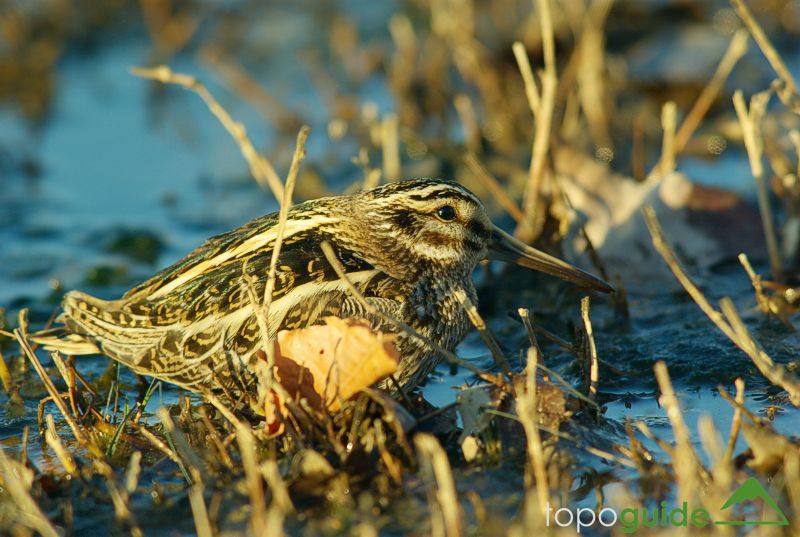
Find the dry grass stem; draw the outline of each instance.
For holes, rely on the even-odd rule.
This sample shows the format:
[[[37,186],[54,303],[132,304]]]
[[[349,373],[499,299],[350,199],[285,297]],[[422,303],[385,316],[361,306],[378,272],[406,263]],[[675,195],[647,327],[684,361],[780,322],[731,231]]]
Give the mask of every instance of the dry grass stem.
[[[783,365],[774,363],[770,357],[758,346],[744,325],[729,298],[724,298],[721,302],[722,313],[714,309],[702,293],[685,273],[674,253],[664,239],[663,232],[651,207],[645,207],[644,214],[655,248],[664,259],[670,269],[687,292],[714,324],[735,344],[749,356],[761,373],[774,384],[786,390],[793,405],[800,406],[800,380],[786,369]]]
[[[202,83],[194,77],[180,73],[173,73],[169,67],[163,65],[155,68],[132,68],[130,73],[140,77],[165,83],[178,85],[197,93],[237,143],[250,168],[251,173],[258,184],[264,187],[269,187],[277,200],[281,200],[283,196],[283,186],[277,173],[272,165],[265,157],[258,153],[247,135],[246,130],[243,124],[232,119],[228,113],[218,102]]]
[[[259,535],[265,526],[266,518],[264,491],[256,453],[255,440],[249,428],[237,419],[234,423],[237,441],[240,451],[242,465],[244,469],[245,479],[251,507],[250,520],[251,535]]]
[[[46,424],[45,439],[48,445],[55,453],[62,465],[68,473],[74,476],[78,476],[78,469],[74,459],[70,453],[65,448],[60,439],[56,430],[52,414],[46,415]]]
[[[541,232],[545,217],[541,198],[542,182],[544,176],[550,144],[552,123],[556,100],[557,78],[555,56],[555,45],[550,0],[537,0],[542,33],[542,44],[545,69],[540,75],[542,86],[541,99],[534,115],[535,131],[532,146],[528,180],[525,187],[523,199],[524,219],[517,227],[516,234],[524,242],[533,242]],[[530,87],[530,83],[526,81],[526,88]],[[525,68],[522,61],[521,69]],[[518,55],[518,64],[521,55]]]
[[[0,352],[0,384],[2,384],[3,390],[8,394],[12,394],[12,378],[6,362],[2,352]]]
[[[681,153],[686,146],[705,115],[713,103],[736,64],[747,51],[748,37],[745,30],[741,29],[734,33],[730,43],[712,78],[704,88],[680,126],[675,136],[675,153]]]
[[[518,415],[526,434],[526,445],[529,465],[533,470],[535,481],[536,497],[539,509],[538,513],[539,517],[544,513],[549,500],[549,486],[543,447],[538,422],[537,381],[538,353],[536,349],[532,347],[528,349],[524,389],[517,389]],[[530,528],[536,526],[535,522],[537,519],[536,512],[532,510],[531,498],[526,497],[526,526]],[[528,491],[529,496],[531,487],[529,484]]]
[[[555,43],[554,32],[551,10],[551,0],[536,0],[541,27],[542,35],[542,46],[544,63],[546,72],[555,79],[556,75]]]
[[[451,468],[446,453],[434,436],[421,432],[414,437],[414,443],[422,466],[428,475],[433,477],[435,484],[435,501],[431,502],[431,519],[432,529],[431,534],[436,537],[459,537],[463,534],[462,529],[462,515],[456,491]]]
[[[288,489],[281,476],[277,463],[274,459],[267,459],[261,464],[260,469],[263,477],[269,487],[272,494],[272,504],[283,513],[290,513],[294,511],[294,506],[291,500]]]
[[[212,537],[213,533],[207,509],[203,495],[204,491],[204,487],[201,480],[198,479],[190,488],[188,494],[196,531],[197,537]]]
[[[676,147],[675,140],[677,120],[677,107],[673,100],[663,104],[661,118],[663,134],[661,158],[656,169],[662,177],[671,173],[675,170],[676,164]]]
[[[159,438],[145,427],[141,425],[137,425],[137,432],[143,436],[154,447],[173,462],[178,465],[182,465],[183,463],[176,453],[166,444]]]
[[[578,71],[578,89],[581,107],[584,113],[593,139],[597,147],[611,149],[611,137],[609,133],[608,101],[606,97],[605,84],[606,75],[605,56],[605,35],[603,29],[607,17],[614,2],[613,0],[600,0],[592,3],[588,13],[584,17],[584,23],[578,46],[580,57],[580,63]]]
[[[161,421],[167,433],[174,444],[178,455],[186,465],[191,476],[192,470],[196,470],[199,477],[202,463],[197,455],[191,447],[183,431],[175,425],[169,412],[166,408],[162,407],[157,410],[156,414]]]
[[[589,297],[584,297],[581,301],[581,315],[585,331],[588,341],[591,362],[590,367],[590,381],[588,398],[596,404],[599,376],[599,364],[596,346],[593,334],[592,324],[589,315]]]
[[[724,297],[720,302],[720,307],[728,322],[736,334],[740,347],[750,356],[760,373],[773,384],[786,390],[793,405],[800,407],[800,379],[781,364],[776,364],[760,347],[750,334],[729,297]]]
[[[524,308],[519,308],[518,313],[526,330],[529,340],[530,346],[536,349],[541,358],[541,350],[538,343],[535,332],[530,319],[530,314],[528,309]]]
[[[42,365],[32,350],[27,340],[24,336],[20,328],[14,329],[14,334],[21,348],[42,381],[51,399],[61,413],[71,430],[76,440],[80,444],[88,449],[95,455],[99,455],[99,450],[89,440],[74,419],[55,386]]]
[[[751,168],[751,172],[756,182],[758,202],[767,246],[773,278],[779,282],[782,278],[782,270],[779,251],[764,173],[762,161],[763,149],[763,141],[761,131],[761,121],[765,112],[769,96],[767,91],[753,96],[749,109],[746,105],[741,90],[734,92],[733,102],[742,130],[746,149]]]
[[[676,444],[673,456],[673,466],[679,491],[679,497],[687,501],[692,499],[698,488],[698,473],[700,466],[691,443],[691,435],[685,422],[664,361],[658,361],[654,367],[655,375],[662,395],[659,399],[659,403],[664,407],[671,422]]]
[[[138,482],[141,471],[141,467],[142,451],[134,451],[131,456],[125,476],[124,487],[125,493],[129,496],[134,493],[138,485]]]
[[[740,377],[735,380],[736,393],[735,398],[736,405],[734,407],[734,415],[732,419],[731,429],[725,453],[725,460],[728,464],[732,463],[736,443],[742,424],[742,417],[743,413],[742,408],[745,402],[744,397],[745,383]]]
[[[60,533],[54,528],[31,495],[28,482],[33,480],[32,471],[22,464],[8,457],[4,449],[0,449],[0,473],[5,491],[16,506],[16,520],[20,525],[37,531],[44,537],[59,537]]]
[[[529,58],[527,52],[523,43],[517,41],[512,45],[512,49],[523,80],[527,101],[533,117],[536,118],[541,106],[541,99],[538,88],[535,82]]]
[[[292,204],[292,196],[299,171],[300,164],[305,155],[305,144],[310,131],[309,126],[303,126],[298,133],[295,150],[280,201],[280,207],[275,241],[272,249],[268,274],[263,299],[258,298],[255,291],[256,283],[256,276],[247,274],[246,262],[243,266],[243,277],[244,285],[253,309],[259,328],[266,358],[266,367],[259,371],[260,388],[267,394],[273,391],[281,391],[280,387],[274,382],[275,350],[269,328],[268,318],[276,280],[277,266],[282,246],[290,208]],[[265,407],[265,414],[268,418],[273,415],[272,398],[267,395],[264,399]]]
[[[771,66],[783,83],[788,93],[794,97],[798,96],[798,90],[797,85],[790,71],[783,61],[780,55],[771,43],[758,22],[756,21],[744,0],[731,0],[732,5],[754,39]]]
[[[542,182],[545,171],[550,144],[550,136],[552,120],[554,112],[557,80],[554,74],[546,71],[541,74],[542,80],[542,100],[539,114],[535,117],[535,130],[529,174],[523,197],[524,218],[522,222],[517,228],[517,235],[526,242],[533,242],[539,235],[545,219],[543,203],[541,198]]]
[[[475,154],[470,152],[464,156],[464,161],[473,173],[490,192],[493,197],[508,213],[517,223],[521,222],[524,218],[524,214],[515,201],[511,198],[506,190],[500,183],[478,160]]]
[[[485,343],[489,349],[496,363],[507,377],[510,379],[513,372],[496,339],[489,330],[485,322],[478,312],[476,306],[469,298],[463,289],[459,289],[454,292],[455,296],[466,312],[470,321],[480,334]]]

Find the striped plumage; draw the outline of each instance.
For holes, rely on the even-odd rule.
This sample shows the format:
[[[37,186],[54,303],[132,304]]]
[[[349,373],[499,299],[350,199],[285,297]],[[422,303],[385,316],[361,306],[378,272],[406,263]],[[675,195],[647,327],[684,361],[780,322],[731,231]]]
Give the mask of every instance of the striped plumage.
[[[310,325],[329,315],[367,318],[377,330],[394,331],[396,327],[369,314],[341,281],[321,251],[322,240],[331,243],[350,280],[375,308],[406,323],[444,348],[451,350],[464,338],[470,322],[453,292],[462,288],[474,302],[476,294],[470,275],[479,261],[491,254],[604,290],[605,284],[557,260],[518,243],[492,225],[479,199],[459,184],[440,180],[421,179],[397,182],[351,195],[313,200],[293,207],[289,212],[268,319],[271,337],[280,330]],[[195,391],[201,387],[239,396],[255,391],[251,362],[262,344],[258,323],[243,283],[243,272],[253,276],[257,296],[263,296],[278,222],[277,214],[269,214],[216,237],[116,300],[104,301],[75,290],[64,297],[62,321],[68,335],[41,338],[48,346],[76,354],[100,352],[138,371]],[[416,386],[440,360],[436,353],[417,338],[398,333],[398,347],[402,358],[396,379],[404,386]]]

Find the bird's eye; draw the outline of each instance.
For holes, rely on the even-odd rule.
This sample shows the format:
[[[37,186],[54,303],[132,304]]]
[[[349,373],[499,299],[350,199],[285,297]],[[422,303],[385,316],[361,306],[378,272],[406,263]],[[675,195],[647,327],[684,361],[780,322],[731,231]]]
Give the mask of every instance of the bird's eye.
[[[440,207],[436,210],[436,214],[438,218],[444,221],[450,221],[454,220],[456,216],[456,212],[454,208],[450,205],[445,205]]]

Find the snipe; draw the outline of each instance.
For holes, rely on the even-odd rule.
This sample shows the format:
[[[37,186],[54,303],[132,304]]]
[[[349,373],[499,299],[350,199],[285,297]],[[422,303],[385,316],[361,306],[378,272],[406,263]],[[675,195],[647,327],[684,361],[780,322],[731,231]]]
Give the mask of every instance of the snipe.
[[[513,262],[602,292],[612,291],[610,285],[558,259],[525,245],[491,224],[481,201],[463,186],[444,180],[416,179],[393,183],[351,195],[319,199],[296,205],[289,212],[268,319],[269,333],[313,324],[326,316],[365,317],[377,330],[394,331],[384,318],[375,318],[351,294],[321,251],[321,242],[330,242],[349,279],[376,309],[407,324],[445,349],[452,350],[464,337],[469,327],[468,317],[453,293],[460,288],[475,302],[477,293],[470,277],[480,259],[489,258]],[[102,353],[137,371],[192,390],[209,389],[240,396],[252,389],[255,381],[251,363],[262,342],[253,306],[242,284],[244,272],[254,277],[257,296],[263,296],[279,217],[271,213],[211,239],[190,254],[128,292],[119,300],[105,301],[74,290],[63,298],[62,332],[37,338],[48,346],[72,354]],[[402,386],[417,386],[442,358],[418,338],[398,333],[398,349],[402,357],[397,377]]]

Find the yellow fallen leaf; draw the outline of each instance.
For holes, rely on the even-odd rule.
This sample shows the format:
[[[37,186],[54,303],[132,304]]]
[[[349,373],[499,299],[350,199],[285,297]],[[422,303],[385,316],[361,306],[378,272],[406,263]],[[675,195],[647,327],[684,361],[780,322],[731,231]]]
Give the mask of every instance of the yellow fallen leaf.
[[[278,332],[276,350],[275,377],[293,399],[305,398],[312,407],[337,411],[342,403],[358,392],[389,376],[396,370],[399,359],[394,343],[395,335],[374,331],[365,320],[352,318],[346,319],[327,317],[324,324],[300,329]]]

